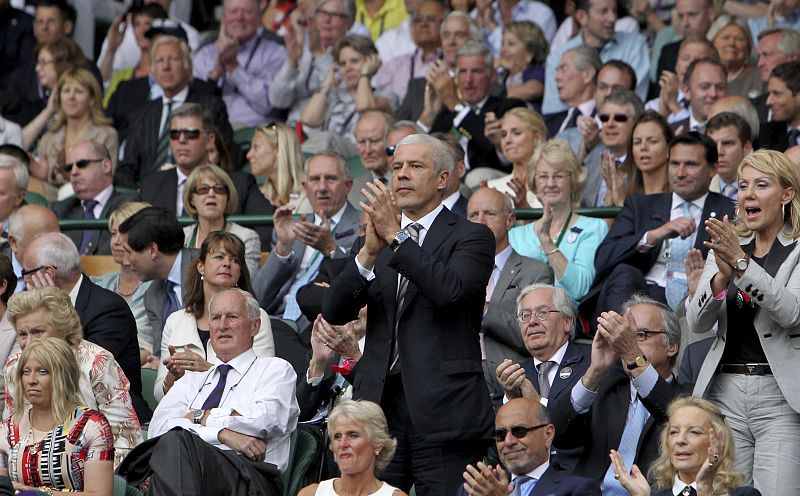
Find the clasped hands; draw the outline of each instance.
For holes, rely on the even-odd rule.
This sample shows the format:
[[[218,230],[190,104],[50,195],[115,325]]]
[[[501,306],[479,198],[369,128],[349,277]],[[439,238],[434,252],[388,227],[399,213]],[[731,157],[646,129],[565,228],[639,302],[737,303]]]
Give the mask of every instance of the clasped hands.
[[[388,187],[379,181],[366,182],[366,186],[360,190],[366,199],[358,204],[368,216],[367,222],[365,243],[358,255],[359,262],[364,268],[371,269],[374,265],[374,260],[378,253],[392,241],[396,233],[400,231],[399,215],[400,213],[394,202],[392,195]]]
[[[296,240],[319,251],[326,256],[337,248],[330,225],[330,221],[321,209],[318,214],[322,220],[321,225],[316,225],[313,220],[309,221],[306,214],[302,214],[296,222],[292,220],[293,206],[284,206],[278,208],[273,216],[273,220],[278,239],[276,246],[276,252],[281,256],[286,256],[291,252],[292,243]]]
[[[736,264],[736,260],[747,257],[745,253],[742,249],[737,236],[727,215],[721,220],[714,218],[709,218],[705,223],[705,227],[711,241],[705,241],[703,246],[713,250],[717,263],[719,274],[723,277],[726,284],[730,281]]]

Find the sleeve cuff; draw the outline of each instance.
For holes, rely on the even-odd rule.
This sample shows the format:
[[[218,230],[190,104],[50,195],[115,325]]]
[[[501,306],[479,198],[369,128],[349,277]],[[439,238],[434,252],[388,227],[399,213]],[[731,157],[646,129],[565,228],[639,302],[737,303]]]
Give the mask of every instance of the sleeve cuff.
[[[655,246],[656,245],[648,244],[647,241],[647,230],[637,244],[637,251],[641,253],[644,253],[654,248]]]
[[[220,431],[223,430],[223,427],[212,427],[207,425],[205,426],[192,424],[192,426],[188,429],[194,432],[202,439],[206,442],[214,446],[219,446],[222,444],[218,437]]]
[[[658,381],[659,376],[652,364],[649,364],[646,370],[638,377],[632,381],[634,387],[642,398],[649,396]]]
[[[594,400],[595,400],[597,393],[589,390],[583,385],[582,380],[579,380],[572,389],[571,394],[571,402],[574,409],[578,414],[582,414],[586,413],[590,410]]]
[[[371,270],[369,270],[363,267],[358,260],[356,256],[355,261],[356,265],[359,272],[367,281],[371,281],[376,278],[375,277],[375,273]]]
[[[453,122],[453,127],[458,128],[461,124],[461,123],[467,115],[472,109],[469,105],[465,105],[463,109],[454,117]]]
[[[206,427],[210,427],[217,428],[221,429],[226,427],[226,420],[230,417],[232,413],[232,409],[223,409],[215,408],[211,410],[209,415],[206,420]]]
[[[307,369],[306,374],[306,383],[311,386],[314,387],[318,386],[321,383],[323,376],[315,377],[309,377],[309,372]]]

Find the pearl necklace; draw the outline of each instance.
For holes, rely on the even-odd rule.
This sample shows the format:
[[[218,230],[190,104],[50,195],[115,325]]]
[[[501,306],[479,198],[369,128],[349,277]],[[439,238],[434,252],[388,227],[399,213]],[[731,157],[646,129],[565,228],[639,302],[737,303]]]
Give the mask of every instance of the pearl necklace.
[[[119,289],[119,279],[115,285],[114,292],[121,296],[125,298],[132,296],[140,287],[142,285],[142,281],[140,281],[134,289],[129,292],[124,292]]]

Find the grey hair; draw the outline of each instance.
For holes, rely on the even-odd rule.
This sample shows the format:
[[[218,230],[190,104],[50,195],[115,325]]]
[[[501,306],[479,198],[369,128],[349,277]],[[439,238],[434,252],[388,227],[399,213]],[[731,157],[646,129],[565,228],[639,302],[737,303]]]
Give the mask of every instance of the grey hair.
[[[376,455],[374,469],[376,476],[386,468],[393,457],[398,442],[390,434],[385,416],[380,406],[370,401],[345,399],[339,402],[328,417],[328,435],[332,443],[336,423],[338,419],[344,417],[361,423],[367,435],[368,441],[374,446],[382,446],[380,452]]]
[[[454,169],[454,164],[453,157],[446,144],[436,138],[426,134],[412,134],[402,139],[397,145],[397,149],[404,145],[420,144],[428,146],[434,166],[434,169],[437,174],[446,169],[451,176]]]
[[[254,320],[260,318],[260,307],[258,301],[248,292],[236,287],[232,288],[223,289],[211,297],[208,303],[208,315],[211,315],[211,307],[216,298],[222,294],[228,292],[233,292],[243,297],[245,301],[245,309],[247,316],[250,320]]]
[[[27,190],[30,178],[30,175],[28,169],[24,163],[10,155],[0,154],[0,168],[8,168],[13,170],[15,181],[15,187],[18,192]]]
[[[568,53],[573,53],[573,63],[577,71],[583,71],[590,67],[595,69],[595,74],[599,73],[603,63],[596,49],[586,46],[580,46],[564,52],[564,56]]]
[[[202,123],[204,133],[211,134],[215,128],[215,124],[211,113],[207,107],[198,103],[186,102],[171,113],[170,119],[181,118],[198,118]],[[166,125],[171,127],[171,121]]]
[[[680,351],[681,332],[679,319],[673,311],[665,304],[655,300],[642,293],[636,293],[623,304],[620,313],[623,314],[632,307],[638,305],[650,305],[656,307],[660,315],[664,329],[664,333],[662,336],[662,344],[667,347],[674,342]],[[678,352],[670,359],[673,366],[677,358]]]
[[[476,56],[482,56],[489,71],[493,71],[494,63],[494,59],[491,52],[484,43],[471,40],[463,44],[457,51],[456,60],[463,57]]]
[[[644,113],[644,106],[640,98],[636,94],[636,93],[627,89],[619,88],[614,88],[604,101],[603,105],[611,103],[621,106],[630,105],[633,110],[633,118],[634,120]]]
[[[443,35],[446,23],[448,19],[454,19],[459,18],[467,21],[468,25],[470,41],[473,41],[481,43],[483,42],[483,37],[481,29],[473,18],[467,13],[460,11],[451,11],[444,19],[440,27],[440,35]]]
[[[308,170],[310,161],[319,156],[333,158],[337,161],[339,171],[345,181],[352,179],[351,171],[347,165],[346,160],[341,154],[331,149],[326,149],[316,153],[305,160],[304,165],[304,176],[308,178]]]
[[[36,265],[49,265],[55,267],[57,271],[57,277],[62,278],[69,278],[74,276],[81,271],[79,252],[73,241],[63,233],[44,233],[39,235],[35,238],[39,243],[39,249],[32,253]]]
[[[360,113],[358,118],[356,122],[356,129],[359,123],[366,118],[372,116],[379,116],[383,119],[385,128],[387,129],[387,133],[393,122],[393,116],[385,111],[374,109],[370,109],[364,111]]]
[[[747,48],[746,58],[746,62],[752,61],[755,48],[753,45],[753,36],[746,20],[741,17],[723,14],[717,17],[711,25],[706,35],[707,39],[713,43],[714,40],[720,32],[729,26],[735,25],[741,29],[745,35]]]
[[[521,302],[526,295],[536,290],[544,289],[552,291],[553,304],[562,316],[571,319],[572,322],[569,333],[570,339],[574,338],[578,319],[578,314],[569,295],[564,289],[549,284],[535,283],[527,286],[522,289],[516,300],[516,312],[518,315],[521,310]]]
[[[187,43],[187,42],[175,36],[174,35],[166,35],[161,35],[155,38],[150,47],[151,65],[151,69],[155,66],[156,60],[154,55],[157,48],[163,44],[172,43],[176,43],[179,45],[182,55],[184,68],[191,72],[192,68],[191,49]]]
[[[347,17],[351,23],[355,20],[355,8],[354,4],[352,0],[339,0],[342,4],[344,9],[344,13]],[[314,9],[314,13],[317,13],[321,9],[323,5],[332,0],[319,0],[316,4]]]
[[[395,122],[389,127],[387,131],[387,135],[392,132],[396,130],[405,128],[409,128],[414,130],[414,134],[422,134],[425,132],[417,123],[410,120],[400,120]]]
[[[762,32],[757,36],[759,41],[765,37],[774,34],[780,34],[780,39],[777,45],[778,50],[783,54],[787,56],[791,56],[794,55],[800,57],[800,33],[794,30],[785,28],[778,28],[776,29],[769,29]]]

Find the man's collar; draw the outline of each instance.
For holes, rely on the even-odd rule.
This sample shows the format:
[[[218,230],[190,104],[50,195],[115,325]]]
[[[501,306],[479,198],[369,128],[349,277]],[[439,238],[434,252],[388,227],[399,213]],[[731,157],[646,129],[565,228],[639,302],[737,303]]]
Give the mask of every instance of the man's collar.
[[[181,286],[182,278],[181,270],[182,260],[182,252],[183,251],[179,250],[176,256],[169,273],[166,279],[172,282],[177,286]]]
[[[404,229],[410,224],[415,222],[422,225],[426,230],[430,230],[431,227],[434,221],[444,207],[441,203],[430,212],[418,220],[414,221],[407,217],[405,213],[402,214],[401,219],[401,228]]]
[[[548,460],[544,463],[535,468],[526,474],[514,475],[513,474],[512,481],[522,475],[529,477],[538,481],[542,477],[549,467],[549,456]]]
[[[246,350],[240,354],[226,362],[229,365],[241,375],[244,375],[247,369],[250,365],[257,357],[252,347],[251,347]],[[213,349],[213,342],[212,347]]]
[[[495,265],[498,269],[502,271],[507,263],[508,259],[513,251],[513,249],[509,243],[503,250],[495,255]]]
[[[73,306],[75,306],[80,288],[83,281],[84,275],[80,274],[78,279],[74,286],[69,292],[69,296]]]
[[[189,85],[187,81],[187,85],[184,88],[171,98],[167,97],[166,95],[162,94],[162,104],[165,105],[170,101],[181,104],[185,102],[188,96],[189,89]],[[173,106],[173,112],[175,109]],[[168,126],[171,123],[167,123]]]
[[[559,365],[561,364],[566,353],[566,351],[570,341],[568,339],[551,357],[546,360],[548,361],[552,361]],[[537,366],[544,362],[533,356],[534,364]]]
[[[690,203],[694,204],[701,212],[703,210],[705,202],[708,196],[708,191],[700,197],[690,202]],[[678,195],[677,193],[673,192],[672,195],[672,199],[671,210],[682,204],[686,200]]]
[[[343,216],[345,210],[347,206],[347,201],[338,211],[328,218],[329,221],[332,226],[338,224]],[[317,226],[322,224],[322,220],[316,212],[314,215],[314,222]]]

